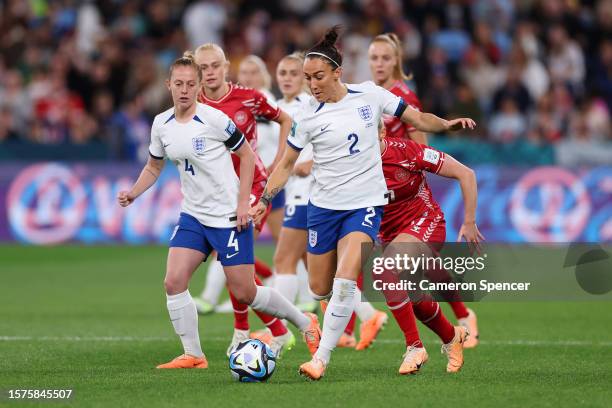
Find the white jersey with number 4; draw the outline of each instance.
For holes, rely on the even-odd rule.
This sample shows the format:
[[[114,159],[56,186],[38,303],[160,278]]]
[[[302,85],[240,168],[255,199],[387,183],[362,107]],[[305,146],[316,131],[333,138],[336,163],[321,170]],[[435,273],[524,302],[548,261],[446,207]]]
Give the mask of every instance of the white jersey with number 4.
[[[307,205],[309,199],[311,186],[314,180],[312,174],[305,177],[300,177],[291,175],[285,187],[285,199],[286,205]],[[278,106],[284,111],[293,119],[300,113],[301,109],[307,108],[307,104],[311,97],[308,93],[303,92],[298,95],[292,100],[288,102],[283,99],[277,101]],[[295,164],[303,163],[312,160],[312,144],[308,143],[301,151]]]
[[[383,114],[401,116],[407,106],[403,99],[369,81],[359,84],[346,84],[348,92],[343,99],[334,103],[319,103],[313,97],[295,119],[296,123],[288,139],[288,144],[296,150],[301,150],[310,142],[313,146],[313,171],[314,183],[311,191],[310,200],[315,206],[334,210],[349,210],[387,204],[387,189],[382,169],[382,164],[378,138],[378,125]]]
[[[203,225],[219,228],[228,228],[236,225],[235,219],[239,192],[239,181],[232,163],[230,152],[239,148],[245,140],[243,135],[237,130],[233,121],[221,111],[197,102],[195,115],[189,122],[181,123],[177,121],[172,108],[156,116],[153,122],[149,150],[151,156],[157,159],[167,158],[174,163],[179,171],[183,198],[182,211],[193,216]]]

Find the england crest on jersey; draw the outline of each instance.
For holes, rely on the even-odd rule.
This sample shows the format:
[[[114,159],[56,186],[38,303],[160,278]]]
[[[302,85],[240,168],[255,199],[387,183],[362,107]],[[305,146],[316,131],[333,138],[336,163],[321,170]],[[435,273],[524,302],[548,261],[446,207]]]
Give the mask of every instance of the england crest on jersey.
[[[205,138],[203,137],[194,137],[196,138],[192,138],[192,145],[194,150],[197,155],[202,155],[204,154],[205,146]]]
[[[311,247],[315,247],[317,243],[317,231],[309,229],[309,243]]]
[[[372,119],[372,110],[370,105],[367,105],[357,108],[360,116],[364,121],[368,121]]]

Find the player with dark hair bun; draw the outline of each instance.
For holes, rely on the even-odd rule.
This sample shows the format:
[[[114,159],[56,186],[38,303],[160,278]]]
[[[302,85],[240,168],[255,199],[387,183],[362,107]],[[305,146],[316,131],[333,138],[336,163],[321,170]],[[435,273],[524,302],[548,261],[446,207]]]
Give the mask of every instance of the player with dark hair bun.
[[[286,184],[301,150],[310,142],[313,147],[313,171],[314,178],[307,215],[309,284],[314,297],[319,300],[330,299],[325,314],[322,337],[317,351],[310,361],[301,365],[299,373],[316,381],[323,376],[333,351],[349,320],[358,300],[356,281],[362,267],[361,250],[373,245],[379,231],[383,206],[389,203],[378,141],[378,126],[384,113],[393,115],[423,131],[430,132],[451,131],[475,126],[474,120],[463,118],[448,121],[428,113],[422,113],[411,108],[399,97],[371,82],[359,84],[345,84],[341,82],[342,68],[342,57],[336,46],[339,26],[329,30],[320,42],[306,53],[303,69],[305,78],[313,96],[294,119],[295,123],[287,141],[291,149],[286,149],[283,158],[270,176],[260,202],[249,212],[256,222],[264,216],[269,202]]]

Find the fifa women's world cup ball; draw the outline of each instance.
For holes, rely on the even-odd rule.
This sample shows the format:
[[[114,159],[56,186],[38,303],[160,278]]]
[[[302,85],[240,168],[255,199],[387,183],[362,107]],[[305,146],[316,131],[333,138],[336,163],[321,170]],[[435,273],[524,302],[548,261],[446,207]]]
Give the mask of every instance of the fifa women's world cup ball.
[[[229,359],[229,368],[234,379],[241,382],[263,382],[270,378],[274,371],[276,366],[276,357],[269,346],[259,340],[252,339],[240,343],[231,353]]]

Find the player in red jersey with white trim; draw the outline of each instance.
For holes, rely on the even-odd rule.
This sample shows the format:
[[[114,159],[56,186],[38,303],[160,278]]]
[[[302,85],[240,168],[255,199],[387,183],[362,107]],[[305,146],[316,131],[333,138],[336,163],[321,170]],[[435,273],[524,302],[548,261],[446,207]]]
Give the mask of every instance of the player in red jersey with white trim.
[[[485,238],[479,232],[475,222],[477,195],[476,177],[473,171],[442,152],[408,139],[396,139],[381,137],[380,144],[384,173],[390,195],[390,202],[385,206],[383,219],[379,233],[379,238],[385,248],[386,256],[392,256],[396,251],[413,257],[422,252],[427,256],[435,256],[443,246],[446,236],[444,214],[433,197],[424,173],[426,171],[446,177],[457,179],[460,184],[464,200],[465,212],[464,222],[460,230],[458,240],[464,238],[471,244],[478,246],[480,240]],[[407,293],[385,293],[388,304],[404,333],[407,347],[403,362],[399,370],[400,374],[415,374],[429,358],[420,339],[414,318],[415,315],[439,336],[443,343],[442,350],[448,357],[447,372],[458,372],[463,364],[463,347],[469,332],[464,326],[453,327],[444,316],[437,303],[428,296],[423,298],[410,300]]]
[[[287,137],[292,125],[292,119],[274,104],[270,103],[262,93],[254,89],[241,86],[226,81],[229,65],[224,52],[217,44],[204,44],[196,49],[195,56],[196,63],[200,66],[203,76],[202,88],[198,98],[199,102],[220,110],[233,119],[236,125],[243,133],[255,152],[257,148],[257,125],[255,117],[259,116],[280,123],[279,146],[282,155],[285,148]],[[228,351],[240,342],[249,338],[248,306],[237,302],[230,292],[235,318],[235,328],[233,338]],[[281,347],[290,348],[295,340],[293,335],[286,328],[282,322],[262,314],[257,314],[272,332],[273,336],[271,345]],[[267,178],[267,173],[261,160],[257,158],[251,197],[251,205],[256,205],[263,192]],[[269,271],[268,267],[260,261],[256,260],[255,267],[258,274],[263,270]],[[238,157],[232,157],[235,170],[239,175],[239,161]],[[266,219],[256,225],[256,231],[260,233]]]
[[[402,43],[393,32],[375,36],[368,50],[370,67],[373,79],[376,84],[403,98],[405,102],[415,109],[421,110],[422,106],[416,94],[404,83],[412,77],[405,74],[402,67]],[[474,347],[478,344],[478,331],[476,315],[473,310],[467,308],[462,301],[453,301],[453,297],[449,297],[448,302],[460,324],[468,329],[471,334],[465,345],[466,349]],[[419,131],[411,125],[401,122],[394,117],[386,115],[384,119],[386,137],[411,139],[423,144],[427,144],[427,137],[425,133]]]

